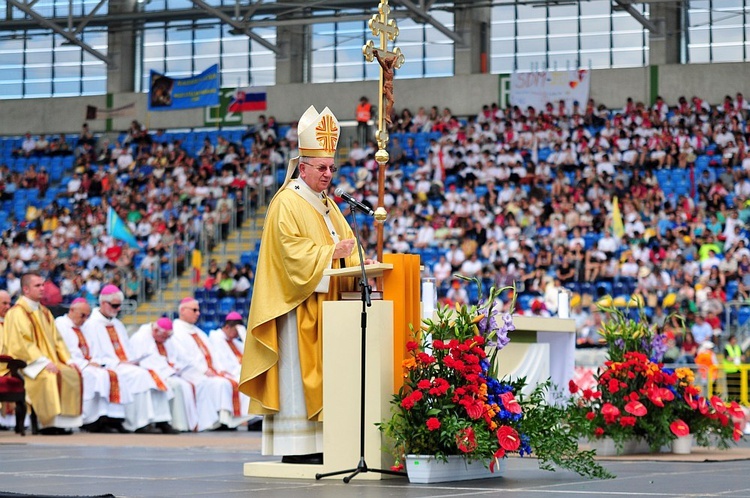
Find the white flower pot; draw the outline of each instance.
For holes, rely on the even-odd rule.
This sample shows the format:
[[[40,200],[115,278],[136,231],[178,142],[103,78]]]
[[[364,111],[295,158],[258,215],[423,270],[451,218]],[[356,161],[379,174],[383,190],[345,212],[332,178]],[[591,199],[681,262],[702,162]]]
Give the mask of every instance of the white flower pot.
[[[436,460],[434,456],[428,455],[406,455],[406,469],[410,483],[428,484],[432,483],[501,477],[505,473],[506,465],[506,459],[500,459],[495,466],[493,474],[483,462],[477,461],[468,462],[466,458],[458,455],[448,456],[448,462]]]
[[[675,454],[682,454],[680,455],[690,454],[692,449],[693,437],[691,434],[686,436],[678,437],[672,441],[672,453]]]
[[[596,450],[596,456],[614,456],[623,455],[644,454],[651,453],[650,447],[646,441],[642,439],[634,439],[626,441],[622,444],[622,449],[618,450],[613,440],[609,437],[605,437],[590,441],[591,449]]]

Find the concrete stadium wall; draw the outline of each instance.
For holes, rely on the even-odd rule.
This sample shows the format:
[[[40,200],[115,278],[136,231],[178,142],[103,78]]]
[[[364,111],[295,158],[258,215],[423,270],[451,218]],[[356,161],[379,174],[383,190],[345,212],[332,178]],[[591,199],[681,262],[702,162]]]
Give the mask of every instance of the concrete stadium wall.
[[[655,91],[671,103],[675,103],[680,95],[698,95],[713,103],[721,102],[724,96],[741,91],[749,97],[750,63],[726,63],[722,64],[669,65],[660,66],[656,72],[649,67],[592,71],[591,97],[609,107],[622,107],[628,95],[637,101],[650,102],[651,84],[659,83]],[[428,108],[433,105],[450,107],[455,115],[468,115],[476,113],[482,105],[499,101],[499,75],[476,74],[442,78],[406,79],[396,81],[396,109],[407,107],[414,112],[421,106]],[[106,96],[9,100],[0,100],[0,135],[18,135],[28,131],[35,133],[77,133],[85,119],[86,106],[91,105],[106,109]],[[268,87],[269,115],[274,115],[281,123],[295,121],[310,104],[314,105],[319,109],[328,106],[340,120],[353,120],[355,106],[361,96],[366,95],[376,103],[377,81],[318,84],[293,84]],[[199,109],[165,112],[147,112],[147,94],[128,94],[113,95],[113,108],[135,102],[137,111],[134,117],[151,129],[189,127],[204,127],[205,109]],[[113,131],[126,130],[132,118],[118,118],[113,120]],[[105,132],[105,120],[95,120],[88,124],[94,132]],[[243,124],[255,123],[259,113],[243,113]]]

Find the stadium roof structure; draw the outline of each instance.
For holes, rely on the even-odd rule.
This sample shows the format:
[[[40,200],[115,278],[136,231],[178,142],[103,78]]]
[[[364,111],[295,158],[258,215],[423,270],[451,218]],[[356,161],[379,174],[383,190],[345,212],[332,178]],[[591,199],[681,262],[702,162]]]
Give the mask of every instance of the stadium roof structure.
[[[233,3],[207,0],[191,0],[191,8],[160,10],[145,9],[151,0],[100,0],[86,12],[76,15],[71,8],[66,16],[50,16],[35,8],[39,0],[6,0],[7,9],[5,19],[0,22],[0,31],[9,32],[41,28],[50,30],[65,38],[67,43],[74,45],[112,66],[113,60],[84,41],[81,36],[85,28],[100,28],[104,30],[129,29],[134,30],[149,22],[200,21],[212,18],[218,23],[231,26],[233,34],[244,34],[277,55],[283,55],[283,49],[258,34],[256,28],[315,24],[348,21],[369,20],[378,7],[376,0],[287,0],[281,1],[237,0]],[[429,11],[442,10],[455,13],[462,10],[507,5],[570,5],[589,1],[580,0],[390,0],[391,18],[410,18],[419,23],[432,25],[435,29],[458,44],[463,44],[462,36],[432,16]],[[621,9],[626,11],[653,34],[662,34],[663,25],[650,20],[633,6],[638,3],[674,2],[674,0],[651,0],[644,2],[629,0],[612,0]]]

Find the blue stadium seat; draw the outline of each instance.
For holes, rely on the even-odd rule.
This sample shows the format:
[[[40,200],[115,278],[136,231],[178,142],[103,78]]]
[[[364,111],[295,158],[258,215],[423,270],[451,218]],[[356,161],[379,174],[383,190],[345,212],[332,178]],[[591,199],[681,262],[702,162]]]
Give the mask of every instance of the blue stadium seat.
[[[727,302],[728,301],[734,300],[737,294],[738,288],[738,280],[732,280],[727,282],[725,289]]]
[[[219,301],[219,305],[218,310],[221,315],[225,315],[230,312],[235,308],[235,298],[231,297],[224,297]]]
[[[596,292],[597,296],[610,295],[610,297],[613,293],[613,288],[611,283],[606,281],[600,281],[596,283]]]
[[[746,324],[750,319],[750,307],[744,306],[746,307],[741,307],[738,311],[737,317],[738,323],[741,326]]]

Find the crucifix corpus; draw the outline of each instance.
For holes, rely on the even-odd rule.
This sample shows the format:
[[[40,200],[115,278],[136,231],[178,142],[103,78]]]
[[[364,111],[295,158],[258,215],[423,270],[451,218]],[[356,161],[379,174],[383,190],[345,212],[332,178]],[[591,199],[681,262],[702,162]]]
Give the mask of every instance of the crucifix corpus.
[[[377,235],[377,259],[382,262],[383,244],[383,224],[388,216],[384,207],[384,191],[385,169],[389,159],[389,155],[386,149],[389,139],[387,128],[391,124],[391,114],[395,103],[393,81],[395,69],[400,68],[405,60],[400,48],[394,47],[393,51],[388,51],[388,41],[394,41],[399,33],[395,20],[388,17],[391,11],[387,0],[379,2],[378,14],[374,14],[368,23],[373,35],[379,38],[379,47],[375,46],[374,42],[370,39],[363,47],[363,53],[366,60],[372,63],[376,58],[380,66],[378,118],[376,139],[378,144],[378,149],[375,158],[379,166],[378,171],[378,206],[375,212]]]

